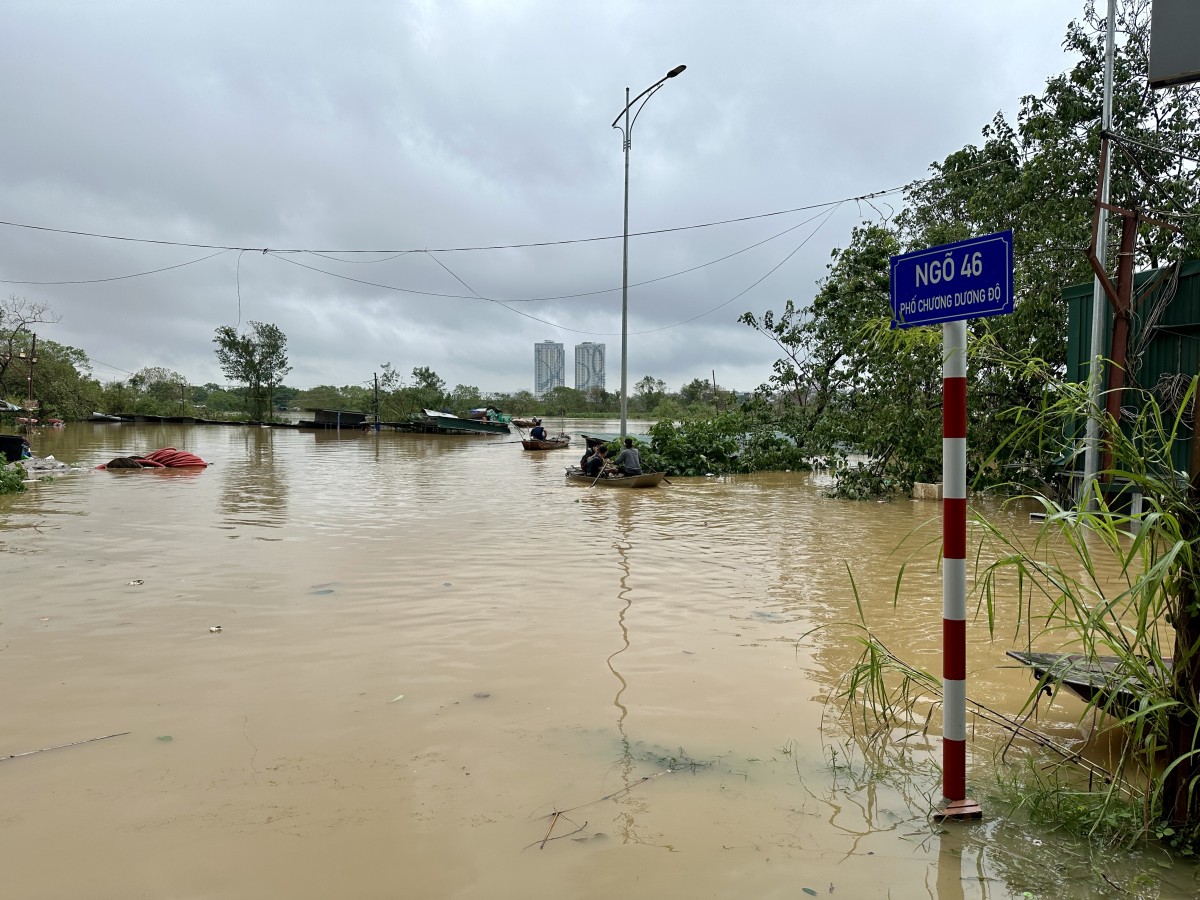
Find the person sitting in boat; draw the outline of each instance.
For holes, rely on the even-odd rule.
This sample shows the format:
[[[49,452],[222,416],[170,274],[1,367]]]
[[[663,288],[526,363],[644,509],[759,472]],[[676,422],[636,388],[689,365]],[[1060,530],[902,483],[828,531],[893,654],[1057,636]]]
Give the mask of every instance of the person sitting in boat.
[[[606,462],[606,449],[602,446],[598,446],[592,454],[587,459],[583,468],[586,475],[595,478],[599,477],[605,466]]]
[[[642,469],[639,451],[633,445],[632,438],[625,438],[624,447],[618,455],[614,463],[620,474],[628,476],[642,475]]]
[[[586,471],[588,463],[594,453],[594,448],[590,445],[585,448],[585,451],[580,460],[579,467],[581,470]]]
[[[545,428],[542,426],[540,418],[533,418],[534,425],[530,432],[532,440],[546,440],[547,436]]]

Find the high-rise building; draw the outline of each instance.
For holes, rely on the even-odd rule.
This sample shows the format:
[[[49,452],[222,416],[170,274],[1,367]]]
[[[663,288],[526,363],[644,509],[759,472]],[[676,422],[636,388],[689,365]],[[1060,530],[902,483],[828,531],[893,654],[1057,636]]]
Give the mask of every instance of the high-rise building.
[[[605,386],[605,344],[601,343],[584,342],[575,346],[575,389],[581,391],[596,388],[603,390]]]
[[[554,388],[565,386],[565,354],[563,344],[548,340],[534,344],[535,358],[535,379],[534,392],[536,397],[541,397]]]

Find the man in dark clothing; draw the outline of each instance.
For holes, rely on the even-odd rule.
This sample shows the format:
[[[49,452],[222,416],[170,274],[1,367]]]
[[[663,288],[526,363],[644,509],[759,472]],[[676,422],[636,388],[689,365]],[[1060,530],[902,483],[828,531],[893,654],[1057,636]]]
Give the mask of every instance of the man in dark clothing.
[[[546,432],[539,419],[535,418],[534,420],[534,427],[532,428],[530,433],[533,440],[546,440]]]
[[[640,455],[637,449],[633,447],[633,442],[631,438],[625,438],[624,447],[615,460],[615,466],[622,475],[638,475],[642,474]]]
[[[603,470],[606,462],[606,452],[604,446],[598,446],[595,451],[587,460],[584,470],[586,475],[594,478],[598,477]]]

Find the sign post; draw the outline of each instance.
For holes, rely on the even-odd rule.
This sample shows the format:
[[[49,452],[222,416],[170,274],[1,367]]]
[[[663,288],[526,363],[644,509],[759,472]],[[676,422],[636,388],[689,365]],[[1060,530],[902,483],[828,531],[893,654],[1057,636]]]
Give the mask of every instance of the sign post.
[[[934,819],[961,819],[982,817],[980,806],[966,796],[966,521],[967,507],[966,464],[967,408],[966,367],[966,320],[1012,312],[1012,231],[1005,232],[890,257],[892,328],[942,324],[943,336],[943,693],[942,790],[944,802]]]

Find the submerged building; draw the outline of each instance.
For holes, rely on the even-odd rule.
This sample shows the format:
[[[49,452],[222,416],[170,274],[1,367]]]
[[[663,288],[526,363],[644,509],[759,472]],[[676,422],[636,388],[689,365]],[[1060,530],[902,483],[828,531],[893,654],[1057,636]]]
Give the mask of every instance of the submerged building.
[[[540,398],[554,388],[565,386],[565,354],[563,344],[548,340],[534,344],[535,368],[534,395]]]

